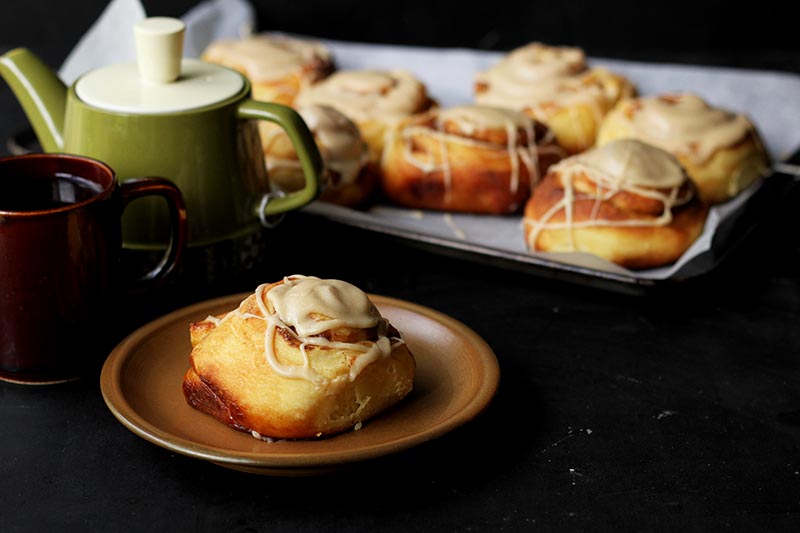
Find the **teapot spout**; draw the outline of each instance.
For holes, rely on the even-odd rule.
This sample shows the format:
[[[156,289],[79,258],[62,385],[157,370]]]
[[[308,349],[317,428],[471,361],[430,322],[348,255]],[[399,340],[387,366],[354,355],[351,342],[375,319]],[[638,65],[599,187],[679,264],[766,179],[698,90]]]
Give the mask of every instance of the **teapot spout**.
[[[63,150],[63,131],[67,94],[67,88],[54,71],[47,66],[41,59],[27,49],[18,48],[8,52],[0,57],[0,74],[12,90],[27,116],[44,151],[54,152]]]

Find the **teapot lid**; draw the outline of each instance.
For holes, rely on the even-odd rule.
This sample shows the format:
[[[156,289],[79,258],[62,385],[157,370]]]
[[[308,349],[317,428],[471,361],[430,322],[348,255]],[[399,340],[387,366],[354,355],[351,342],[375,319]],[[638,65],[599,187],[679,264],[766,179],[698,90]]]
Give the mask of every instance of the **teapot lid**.
[[[152,17],[138,22],[134,28],[136,40],[137,62],[133,63],[112,65],[95,70],[81,77],[75,85],[76,95],[83,101],[91,106],[110,111],[138,114],[152,114],[180,112],[213,104],[226,99],[240,92],[245,84],[243,76],[237,72],[217,65],[194,59],[181,59],[185,26],[180,20],[166,17]]]

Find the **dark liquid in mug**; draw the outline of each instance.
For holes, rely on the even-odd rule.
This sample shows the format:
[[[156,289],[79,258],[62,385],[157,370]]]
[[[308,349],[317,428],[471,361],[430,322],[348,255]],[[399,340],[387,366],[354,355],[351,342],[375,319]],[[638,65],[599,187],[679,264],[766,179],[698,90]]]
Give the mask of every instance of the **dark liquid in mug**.
[[[53,209],[85,201],[101,193],[103,189],[100,185],[84,178],[72,175],[59,173],[53,176],[39,176],[17,177],[0,180],[0,211],[36,211]]]

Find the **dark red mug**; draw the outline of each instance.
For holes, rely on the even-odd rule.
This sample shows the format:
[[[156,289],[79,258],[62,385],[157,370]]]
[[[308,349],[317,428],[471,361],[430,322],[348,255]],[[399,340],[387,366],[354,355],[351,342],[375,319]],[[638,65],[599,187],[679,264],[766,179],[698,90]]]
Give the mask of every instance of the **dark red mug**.
[[[0,379],[25,384],[55,383],[82,377],[90,368],[109,316],[115,314],[116,299],[126,287],[159,284],[179,265],[186,244],[188,230],[185,204],[179,188],[166,179],[148,177],[119,183],[113,170],[101,161],[71,155],[38,153],[0,158]],[[171,225],[171,240],[159,265],[138,280],[123,280],[121,257],[122,248],[121,219],[126,206],[135,199],[153,195],[163,197],[169,206]]]

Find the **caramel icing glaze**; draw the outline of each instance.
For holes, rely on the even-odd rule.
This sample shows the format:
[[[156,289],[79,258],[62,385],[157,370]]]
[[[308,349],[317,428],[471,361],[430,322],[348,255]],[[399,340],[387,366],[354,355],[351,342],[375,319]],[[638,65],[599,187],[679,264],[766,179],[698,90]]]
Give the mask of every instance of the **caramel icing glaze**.
[[[389,356],[394,348],[404,343],[403,338],[387,336],[389,325],[365,293],[356,287],[344,281],[297,275],[284,277],[282,282],[275,284],[262,284],[255,289],[255,296],[260,314],[249,313],[236,309],[217,322],[221,322],[233,315],[267,321],[267,325],[264,339],[264,355],[268,363],[277,374],[288,378],[303,379],[323,385],[327,380],[314,370],[306,350],[310,348],[328,348],[351,351],[357,354],[351,366],[348,378],[352,381],[371,363],[381,358]],[[304,365],[285,364],[278,360],[274,346],[278,329],[299,341],[304,360]],[[366,329],[375,328],[377,332],[376,340],[353,343],[330,340],[320,335],[338,328]]]
[[[488,70],[478,74],[477,78],[478,82],[485,82],[504,88],[511,93],[523,91],[528,83],[559,78],[567,78],[584,71],[586,67],[585,54],[580,48],[550,46],[535,42],[511,51],[504,59]]]
[[[735,145],[751,134],[753,127],[750,121],[743,115],[711,106],[699,96],[691,93],[680,93],[638,98],[625,103],[616,118],[625,124],[633,137],[658,146],[673,153],[688,157],[694,163],[701,164],[709,159],[717,150]]]
[[[477,90],[475,97],[476,103],[525,110],[537,119],[543,120],[559,109],[581,104],[588,105],[600,119],[611,105],[620,97],[619,89],[604,83],[601,74],[607,72],[602,69],[587,69],[584,52],[580,48],[551,46],[535,42],[514,50],[490,68],[476,75]]]
[[[323,44],[313,41],[280,36],[266,36],[262,35],[236,40],[222,40],[211,43],[202,55],[205,60],[239,70],[255,83],[275,81],[300,72],[310,65],[331,63],[331,56],[328,50]]]
[[[558,174],[564,190],[563,197],[552,205],[550,209],[536,220],[525,219],[531,230],[528,236],[529,247],[534,250],[538,234],[545,229],[567,229],[606,226],[666,226],[673,220],[673,209],[690,201],[693,196],[693,188],[685,187],[688,177],[680,163],[673,155],[662,149],[636,140],[620,139],[563,160],[550,168],[550,172]],[[573,204],[577,198],[595,201],[596,205],[611,198],[622,190],[658,201],[663,207],[660,216],[651,217],[608,220],[595,216],[579,221],[573,219]],[[578,177],[587,179],[595,185],[591,191],[577,190],[576,181]],[[554,216],[561,211],[565,213],[562,221],[553,221]]]
[[[400,70],[381,71],[377,70],[343,70],[335,73],[299,94],[295,106],[300,107],[316,104],[332,106],[354,121],[359,122],[371,119],[378,119],[392,121],[404,118],[416,112],[420,102],[420,94],[424,94],[424,85],[409,72]]]

